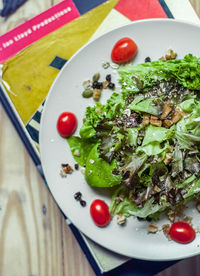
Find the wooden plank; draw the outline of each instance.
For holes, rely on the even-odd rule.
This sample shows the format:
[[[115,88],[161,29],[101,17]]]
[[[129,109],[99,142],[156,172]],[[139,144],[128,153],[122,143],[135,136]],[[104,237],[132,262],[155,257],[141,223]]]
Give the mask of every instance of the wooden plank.
[[[84,255],[80,247],[75,238],[71,233],[71,232],[70,228],[66,226],[66,222],[63,220],[62,224],[63,228],[62,227],[63,239],[63,259],[65,275],[68,276],[68,275],[73,276],[94,276],[94,273],[88,261]],[[66,259],[67,261],[67,266],[66,263]]]
[[[1,127],[0,136],[0,275],[15,275],[19,276],[36,275],[56,276],[71,275],[77,275],[92,276],[94,274],[83,253],[61,214],[50,193],[44,184],[36,168],[25,149],[16,132],[0,104],[0,123]]]
[[[1,209],[0,218],[1,222],[0,227],[0,275],[16,275],[16,270],[19,275],[62,275],[63,268],[62,259],[62,249],[61,238],[62,234],[60,225],[61,217],[57,207],[53,201],[29,156],[20,140],[1,107],[0,125],[3,130],[0,133],[0,154],[1,158],[0,163],[0,173],[1,177],[0,186],[0,197]],[[44,206],[46,206],[47,213],[42,212]]]
[[[26,151],[15,130],[11,124],[0,104],[0,123],[2,131],[0,133],[0,275],[15,275],[19,276],[36,275],[56,276],[67,275],[75,275],[93,276],[94,273],[82,251],[49,192]],[[37,0],[29,0],[12,15],[7,18],[0,18],[0,35],[8,31],[23,22],[47,9],[53,5],[58,3],[62,0],[47,0],[43,1]]]

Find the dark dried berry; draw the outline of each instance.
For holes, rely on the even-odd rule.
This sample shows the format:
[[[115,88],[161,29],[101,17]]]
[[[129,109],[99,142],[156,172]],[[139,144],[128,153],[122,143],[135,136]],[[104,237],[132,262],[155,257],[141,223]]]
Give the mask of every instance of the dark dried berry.
[[[77,192],[77,194],[76,192],[74,196],[75,200],[80,201],[82,196],[81,192]]]
[[[146,221],[151,222],[153,220],[151,218],[147,216],[146,219]]]
[[[145,62],[151,62],[151,58],[150,57],[146,57],[145,60]]]
[[[99,81],[94,81],[92,84],[92,88],[96,88],[96,86],[98,82]]]
[[[102,82],[94,81],[92,85],[92,88],[95,89],[95,88],[98,89],[102,89],[103,85]]]
[[[82,200],[81,199],[80,203],[82,207],[85,207],[86,205],[86,201]]]
[[[137,217],[138,221],[144,221],[146,219],[139,217]]]
[[[106,79],[109,83],[111,80],[111,74],[107,74],[109,75],[106,75]]]
[[[108,88],[113,89],[115,88],[115,84],[110,82],[108,85]]]
[[[77,171],[79,168],[79,164],[77,162],[74,166],[74,167]]]

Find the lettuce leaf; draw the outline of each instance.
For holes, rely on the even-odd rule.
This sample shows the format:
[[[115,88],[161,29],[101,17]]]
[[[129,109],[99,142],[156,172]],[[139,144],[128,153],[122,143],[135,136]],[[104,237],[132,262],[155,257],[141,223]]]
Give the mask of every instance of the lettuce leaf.
[[[99,122],[105,118],[109,120],[121,115],[123,111],[125,106],[125,102],[122,97],[121,94],[115,93],[113,93],[111,97],[110,97],[105,105],[100,104],[98,101],[94,107],[90,107],[90,106],[86,108],[85,117],[84,115],[85,121],[80,130],[80,134],[81,138],[85,139],[89,139],[90,138],[95,137],[96,132],[95,128],[96,128]]]
[[[187,133],[179,131],[176,131],[175,136],[175,137],[178,141],[178,143],[180,147],[180,148],[185,149],[191,150],[193,149],[195,145],[200,145],[200,136],[194,135]]]
[[[116,168],[116,162],[114,159],[111,164],[108,163],[101,158],[99,157],[99,153],[98,149],[99,143],[92,148],[92,149],[87,157],[86,164],[86,168],[85,175],[87,182],[90,186],[99,187],[106,187],[106,188],[115,186],[120,184],[121,179],[121,175],[115,175],[111,172]]]
[[[126,139],[126,143],[131,146],[137,146],[137,140],[139,133],[139,128],[128,128],[127,131]]]
[[[92,107],[88,106],[85,113],[84,120],[85,120],[80,130],[80,134],[81,138],[86,139],[87,139],[91,138],[95,136],[96,132],[95,128],[99,122],[99,121],[103,119],[104,107],[104,106],[99,103],[97,103],[96,106]]]
[[[200,145],[200,102],[193,97],[193,98],[188,99],[180,104],[180,107],[185,111],[189,113],[191,112],[190,116],[186,118],[183,118],[177,123],[176,128],[175,136],[178,141],[179,145],[184,149],[193,149],[195,146]]]
[[[180,108],[184,111],[188,113],[191,113],[192,112],[194,107],[195,107],[195,98],[193,97],[194,98],[187,99],[181,103],[180,104]]]
[[[180,149],[178,145],[177,146],[176,144],[175,149],[173,153],[172,168],[172,177],[176,177],[178,175],[183,172],[184,168],[184,154],[182,150]]]
[[[134,208],[133,206],[129,206],[129,209],[126,211],[131,215],[133,215],[141,218],[145,218],[149,216],[159,212],[160,213],[164,211],[169,205],[169,203],[165,202],[164,202],[161,204],[154,204],[154,199],[153,197],[146,201],[146,202],[142,208]]]
[[[109,210],[112,215],[115,215],[120,213],[125,215],[126,217],[133,216],[131,215],[136,216],[142,218],[146,218],[153,215],[157,220],[157,216],[154,214],[160,213],[166,209],[169,205],[170,204],[165,201],[165,199],[162,200],[162,204],[154,204],[154,199],[153,197],[148,200],[141,208],[138,208],[134,202],[130,201],[127,195],[122,186],[120,186],[115,192],[113,195],[110,206]],[[125,198],[119,203],[116,202],[116,198],[122,194],[126,195],[125,196]]]
[[[187,190],[187,192],[184,196],[184,199],[190,198],[195,196],[200,193],[200,178],[198,179],[192,183],[192,186],[191,184]]]
[[[89,140],[81,139],[80,137],[74,136],[70,136],[72,137],[67,138],[67,141],[69,145],[73,156],[75,160],[79,165],[84,166],[86,163],[87,158],[91,150],[97,142],[98,141],[93,140],[87,141]]]
[[[158,127],[151,125],[149,125],[146,129],[145,137],[144,137],[143,141],[142,146],[144,146],[150,143],[155,142],[160,142],[160,143],[169,139],[173,136],[174,132],[174,128],[167,129],[163,127]]]
[[[105,110],[104,114],[107,119],[114,119],[115,117],[119,117],[121,116],[123,111],[125,107],[125,102],[121,94],[115,93],[114,92],[108,100],[105,106]]]
[[[165,146],[161,146],[160,142],[152,142],[148,144],[143,146],[139,146],[136,150],[136,153],[140,153],[142,152],[147,153],[145,154],[149,156],[156,155],[163,153],[168,147],[169,149],[169,145],[168,141],[163,145]]]
[[[141,152],[145,152],[148,156],[161,154],[163,152],[168,148],[169,148],[169,144],[168,140],[174,135],[174,127],[167,129],[162,127],[158,127],[150,125],[146,128],[146,132],[143,141],[142,145],[138,147],[136,151],[137,153]],[[164,143],[164,144],[161,143],[165,142]]]
[[[179,84],[192,90],[200,90],[200,63],[199,59],[191,54],[187,54],[183,59],[177,59],[165,61],[160,60],[151,62],[152,63],[147,63],[136,65],[130,65],[118,68],[118,71],[120,75],[120,82],[122,86],[122,90],[125,95],[130,92],[134,93],[138,93],[139,89],[138,90],[137,85],[135,82],[135,78],[139,78],[143,85],[143,89],[147,87],[151,87],[156,84],[157,81],[166,80],[170,81],[176,79]]]
[[[156,116],[160,114],[162,109],[161,106],[162,105],[155,105],[153,101],[153,99],[149,98],[148,99],[144,99],[144,97],[140,96],[139,96],[135,98],[128,107],[130,109],[137,112],[142,112],[151,114]]]

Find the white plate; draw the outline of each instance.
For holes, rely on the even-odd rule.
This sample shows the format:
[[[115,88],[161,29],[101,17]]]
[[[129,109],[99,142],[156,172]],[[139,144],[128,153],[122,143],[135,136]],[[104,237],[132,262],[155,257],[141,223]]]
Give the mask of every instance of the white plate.
[[[40,136],[40,143],[41,159],[44,173],[50,189],[56,201],[63,212],[81,232],[99,244],[111,250],[124,255],[141,259],[150,260],[171,260],[183,258],[198,254],[200,251],[199,233],[192,243],[185,245],[179,244],[168,240],[161,231],[155,234],[147,234],[147,222],[140,222],[131,216],[125,226],[119,226],[114,218],[108,227],[102,228],[98,228],[93,222],[89,214],[90,203],[97,198],[104,199],[109,205],[110,199],[107,189],[94,189],[88,186],[81,171],[76,171],[66,178],[61,178],[60,173],[59,175],[61,163],[75,164],[67,143],[57,132],[56,127],[57,118],[64,111],[69,111],[75,113],[78,119],[78,128],[75,135],[79,135],[79,130],[82,124],[82,120],[86,106],[95,104],[92,99],[85,99],[80,95],[83,90],[82,84],[84,80],[91,79],[94,73],[101,72],[101,78],[104,79],[106,74],[111,73],[116,82],[117,76],[116,70],[110,69],[102,69],[102,61],[110,61],[110,56],[111,50],[115,42],[121,38],[126,36],[134,39],[138,46],[139,51],[133,63],[143,63],[146,57],[150,56],[152,60],[156,60],[166,53],[167,48],[173,48],[178,54],[178,58],[182,58],[185,54],[190,53],[200,57],[200,27],[195,25],[173,20],[168,20],[157,19],[153,20],[145,20],[132,23],[113,30],[98,38],[85,46],[72,57],[63,68],[52,86],[46,102],[42,117]],[[84,209],[74,198],[74,194],[80,190],[88,205]],[[194,208],[189,208],[187,213],[193,216],[193,222],[195,226],[200,225],[200,216]],[[111,93],[106,90],[103,94],[101,101],[104,102]],[[159,223],[159,227],[168,222],[164,217]]]

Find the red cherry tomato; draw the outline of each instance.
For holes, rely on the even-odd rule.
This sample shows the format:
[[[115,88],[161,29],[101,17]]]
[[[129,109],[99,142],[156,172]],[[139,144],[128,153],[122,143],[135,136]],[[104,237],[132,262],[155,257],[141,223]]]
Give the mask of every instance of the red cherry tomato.
[[[179,243],[181,243],[185,244],[189,243],[193,241],[196,235],[194,230],[188,223],[179,221],[174,223],[173,223],[170,229],[170,232],[169,232],[171,239]]]
[[[77,125],[77,121],[76,117],[73,113],[69,112],[65,112],[61,113],[57,121],[57,129],[59,133],[62,137],[66,138],[72,135],[76,129]]]
[[[104,227],[104,226],[108,225],[111,219],[111,217],[109,211],[108,205],[103,201],[99,199],[97,199],[93,201],[90,207],[90,213],[93,220],[96,225],[100,227]]]
[[[138,47],[137,46],[135,42],[131,39],[127,37],[120,39],[114,46],[111,53],[111,58],[113,62],[121,64],[121,63],[125,63],[133,59],[137,52]]]

